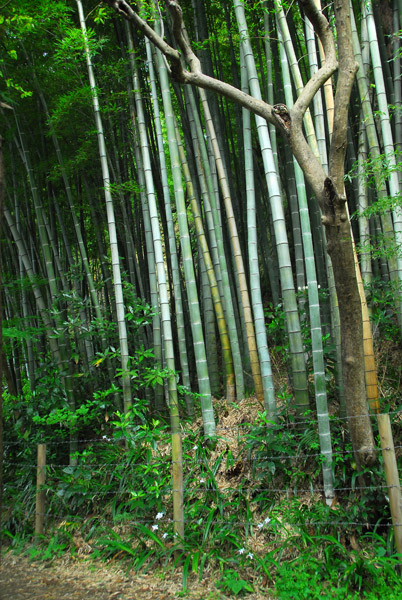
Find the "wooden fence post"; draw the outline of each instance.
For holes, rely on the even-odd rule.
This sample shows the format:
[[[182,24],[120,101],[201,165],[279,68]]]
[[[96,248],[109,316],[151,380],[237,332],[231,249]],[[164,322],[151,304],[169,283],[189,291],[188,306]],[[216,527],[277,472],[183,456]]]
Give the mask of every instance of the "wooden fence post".
[[[46,478],[46,444],[38,444],[37,451],[37,473],[36,496],[35,532],[35,535],[43,535],[44,531],[45,496],[45,491],[43,488]]]
[[[400,483],[395,453],[389,414],[378,414],[377,417],[381,443],[382,454],[384,462],[385,475],[388,488],[391,516],[394,529],[395,541],[396,548],[398,553],[402,555],[402,517],[401,494]]]

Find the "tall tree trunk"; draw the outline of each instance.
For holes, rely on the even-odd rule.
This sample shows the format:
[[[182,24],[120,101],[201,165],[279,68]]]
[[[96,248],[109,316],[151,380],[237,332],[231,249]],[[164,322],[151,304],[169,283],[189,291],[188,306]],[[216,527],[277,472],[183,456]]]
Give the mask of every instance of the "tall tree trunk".
[[[347,211],[344,184],[344,163],[347,137],[348,109],[351,90],[356,70],[353,54],[349,9],[349,2],[345,0],[336,0],[334,5],[336,18],[339,66],[334,118],[334,128],[331,141],[329,160],[329,176],[326,177],[310,149],[305,142],[301,131],[303,114],[308,100],[310,100],[317,85],[317,79],[313,82],[312,89],[305,87],[291,112],[290,141],[296,157],[311,185],[320,203],[327,235],[327,250],[331,257],[333,266],[341,319],[342,363],[345,399],[350,429],[356,461],[359,466],[372,463],[376,457],[373,434],[367,408],[364,365],[362,316],[362,307],[356,274],[351,229]],[[335,47],[326,24],[320,12],[313,9],[311,2],[303,2],[307,15],[322,39],[326,57],[326,65],[320,69],[323,75],[326,67],[336,68]]]

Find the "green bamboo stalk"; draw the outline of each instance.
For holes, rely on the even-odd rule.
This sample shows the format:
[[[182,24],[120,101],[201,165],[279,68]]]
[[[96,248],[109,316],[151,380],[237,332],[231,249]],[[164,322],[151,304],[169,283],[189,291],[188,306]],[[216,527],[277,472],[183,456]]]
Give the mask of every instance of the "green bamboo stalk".
[[[359,136],[358,159],[358,168],[357,172],[358,180],[358,203],[359,217],[358,221],[359,227],[360,251],[360,262],[362,278],[365,284],[370,284],[372,280],[371,252],[369,248],[370,240],[369,222],[368,217],[362,214],[368,208],[368,195],[367,178],[364,169],[364,165],[367,158],[367,145],[365,127],[362,119],[360,125]]]
[[[174,530],[180,539],[184,538],[183,476],[182,447],[178,397],[175,368],[175,357],[169,300],[168,284],[166,274],[162,240],[152,170],[148,140],[141,94],[139,89],[135,87],[135,95],[139,140],[145,180],[145,186],[151,225],[160,302],[164,358],[167,367],[169,371],[168,382],[168,403],[170,416],[172,443],[173,491],[173,510]]]
[[[212,257],[214,264],[214,268],[218,289],[223,302],[224,314],[227,326],[234,368],[236,389],[235,397],[240,400],[245,396],[243,368],[238,335],[234,314],[233,302],[231,293],[225,251],[223,243],[222,228],[218,207],[219,199],[216,195],[213,183],[213,175],[207,152],[200,120],[196,106],[193,89],[189,88],[187,91],[192,117],[189,124],[194,125],[195,131],[192,130],[194,145],[196,153],[198,172],[203,200],[204,213],[206,217]]]
[[[286,18],[282,5],[281,0],[274,0],[278,29],[281,33],[286,51],[291,72],[296,91],[296,95],[298,96],[304,88],[304,84],[300,70],[298,61],[295,53]],[[306,132],[306,138],[315,156],[320,160],[320,156],[313,122],[310,110],[307,109],[304,117],[304,121]]]
[[[37,282],[37,278],[32,266],[32,263],[27,250],[26,245],[17,227],[9,209],[6,205],[4,208],[4,215],[13,238],[18,250],[18,254],[24,267],[26,273],[31,285],[39,313],[44,324],[50,347],[53,357],[57,365],[61,364],[62,360],[57,339],[53,336],[55,327],[51,320],[47,306],[41,290]]]
[[[218,241],[219,231],[215,230],[213,213],[210,198],[215,194],[212,182],[212,175],[204,142],[201,124],[193,95],[190,90],[184,89],[185,95],[188,101],[186,112],[190,126],[192,144],[187,153],[190,158],[192,148],[195,158],[196,178],[198,182],[200,192],[200,196],[203,200],[202,204],[203,212],[204,227],[207,235],[217,283],[220,295],[223,300],[224,296],[224,288],[222,280],[221,257],[218,245]]]
[[[133,129],[133,141],[135,158],[137,166],[137,174],[140,191],[141,208],[142,210],[147,263],[149,281],[150,301],[153,308],[152,328],[153,351],[156,364],[163,366],[163,355],[162,332],[160,309],[160,304],[158,290],[158,282],[156,268],[156,261],[151,221],[143,162],[139,145],[139,133],[133,108],[131,114]],[[155,388],[155,407],[157,412],[162,414],[164,411],[163,386],[158,384]],[[191,405],[186,408],[191,412]]]
[[[325,123],[324,108],[321,90],[319,90],[315,95],[313,99],[314,119],[315,128],[317,140],[317,144],[321,162],[325,171],[328,172],[327,140],[326,139]],[[314,76],[317,72],[319,68],[314,29],[307,17],[305,20],[305,33],[308,55],[310,70],[310,75]]]
[[[182,181],[182,176],[179,152],[176,137],[175,122],[169,84],[169,80],[165,62],[157,50],[158,62],[158,73],[160,81],[169,148],[171,171],[173,181],[183,263],[190,317],[199,390],[201,397],[201,406],[205,436],[209,439],[214,441],[216,434],[216,429],[213,409],[206,354],[194,267],[187,218],[185,199]]]
[[[396,160],[388,106],[382,63],[379,50],[372,4],[371,0],[366,0],[363,5],[363,14],[366,18],[372,64],[375,84],[375,88],[379,111],[379,118],[381,126],[385,155],[390,168],[389,183],[390,195],[394,198],[400,197],[401,189],[399,182],[398,171]],[[395,234],[395,240],[397,247],[402,243],[402,211],[401,206],[394,206],[392,210],[393,220],[393,226]],[[398,288],[395,293],[398,299],[397,314],[399,324],[402,328],[402,311],[401,292]],[[398,281],[402,282],[402,258],[398,252],[396,258],[398,274]]]
[[[110,143],[113,149],[113,153],[114,163],[109,153],[107,153],[107,158],[110,171],[112,175],[112,179],[117,183],[117,194],[119,201],[120,209],[122,217],[122,223],[124,235],[121,236],[122,242],[124,243],[126,251],[125,255],[128,265],[128,276],[134,292],[138,297],[138,293],[136,289],[135,268],[135,254],[134,245],[129,225],[130,222],[126,206],[126,200],[123,192],[122,191],[122,177],[120,165],[119,149],[118,148],[112,120],[109,114],[109,134],[111,142]]]
[[[340,328],[340,320],[338,300],[335,285],[332,263],[331,258],[327,252],[324,252],[329,295],[330,311],[331,337],[335,346],[336,358],[336,370],[335,374],[337,387],[338,397],[342,413],[346,414],[342,373],[341,341]],[[328,159],[324,109],[321,91],[319,90],[313,99],[314,115],[314,121],[316,130],[317,142],[321,163],[325,172],[328,173]],[[319,69],[314,30],[309,20],[305,18],[305,28],[308,56],[311,76],[315,75]],[[322,241],[326,246],[326,235],[325,228],[322,226]],[[328,82],[331,89],[331,84]]]
[[[39,192],[34,172],[32,165],[28,146],[25,142],[25,137],[20,129],[17,114],[15,113],[15,117],[21,146],[20,150],[22,159],[27,172],[30,187],[34,205],[38,228],[40,242],[44,260],[49,288],[52,306],[55,316],[54,320],[58,338],[59,360],[57,366],[61,373],[70,410],[75,412],[75,400],[71,374],[71,362],[69,359],[69,352],[67,340],[63,326],[60,312],[59,299],[59,287],[53,263],[54,258],[50,244],[45,221],[45,215],[42,202],[42,196]],[[78,447],[73,431],[70,442],[70,459],[72,465],[76,460],[74,457]]]
[[[399,33],[400,28],[399,24],[400,20],[398,0],[394,0],[393,5],[393,30],[392,43],[393,57],[392,61],[393,71],[394,99],[395,108],[393,112],[394,137],[396,150],[401,153],[402,147],[402,82],[401,59],[401,39]],[[398,172],[400,185],[402,188],[402,174],[400,170]]]
[[[195,195],[193,183],[178,129],[176,123],[176,137],[185,181],[194,219],[198,242],[202,255],[201,257],[208,280],[219,332],[222,349],[222,359],[225,371],[226,379],[226,398],[228,402],[235,402],[235,394],[234,369],[230,345],[230,341],[228,332],[222,303],[205,233],[201,213],[197,199]]]
[[[93,107],[99,147],[99,154],[101,165],[108,224],[110,250],[111,254],[116,308],[121,358],[122,380],[124,410],[126,414],[130,409],[132,404],[131,389],[129,370],[129,355],[122,284],[115,218],[113,201],[110,189],[110,179],[102,121],[96,84],[90,51],[89,48],[83,8],[81,0],[76,0],[81,28],[83,35],[84,47],[90,85],[92,93]]]
[[[243,107],[242,111],[244,150],[245,172],[246,179],[245,181],[247,201],[247,217],[248,247],[251,297],[253,310],[257,345],[260,363],[264,396],[264,406],[269,420],[276,421],[276,403],[270,356],[268,348],[264,313],[261,290],[257,244],[257,231],[255,197],[254,174],[252,141],[250,112]],[[247,71],[242,51],[241,54],[241,70],[242,90],[248,94],[248,80]]]
[[[84,268],[92,303],[94,308],[97,319],[101,322],[102,318],[102,314],[99,305],[98,298],[89,264],[86,248],[83,239],[80,225],[77,218],[74,206],[73,197],[70,182],[66,170],[58,138],[55,132],[51,119],[47,103],[42,89],[33,66],[31,65],[36,88],[44,111],[52,139],[60,169],[70,210],[70,214],[72,218],[79,248],[81,257],[81,262]],[[88,362],[91,364],[94,355],[92,339],[86,338],[85,343]],[[79,296],[79,285],[74,277],[74,286],[77,296]],[[106,348],[107,344],[103,333],[101,332],[102,347]],[[87,319],[84,315],[85,311],[81,309],[80,314],[82,322],[85,323]],[[59,217],[59,223],[62,230],[65,229],[63,220]],[[66,249],[69,247],[67,236],[64,236]],[[26,59],[30,60],[23,44],[22,45]],[[70,263],[73,267],[74,261],[70,256]],[[60,277],[63,269],[59,268]],[[54,252],[55,260],[58,252]],[[56,202],[56,211],[58,206]]]
[[[295,158],[293,158],[293,163],[296,181],[305,263],[309,309],[315,392],[320,448],[323,459],[322,467],[324,488],[324,493],[327,504],[331,505],[334,497],[334,486],[332,470],[332,448],[326,389],[326,383],[320,310],[317,278],[315,264],[315,260],[304,176],[302,171]],[[290,83],[290,76],[289,67],[286,60],[282,60],[282,74],[284,83],[285,101],[289,107],[293,107],[293,95]],[[285,53],[282,45],[280,48],[281,58],[285,59]]]
[[[362,114],[367,140],[369,153],[373,161],[379,163],[381,159],[380,143],[378,137],[376,124],[370,99],[370,89],[366,74],[366,72],[369,68],[369,43],[365,44],[367,29],[367,19],[362,19],[362,48],[360,47],[353,10],[351,10],[351,20],[352,36],[354,55],[359,67],[356,75],[362,109]],[[383,235],[386,248],[391,248],[395,243],[395,234],[391,215],[389,211],[385,211],[381,216]],[[374,169],[374,178],[378,200],[382,201],[387,199],[388,195],[386,184],[383,177],[381,176],[380,169]],[[398,282],[399,278],[398,264],[393,253],[388,253],[388,263],[390,276],[393,281]]]
[[[271,42],[271,37],[273,37],[273,25],[271,15],[269,11],[269,5],[267,0],[264,0],[264,34],[265,56],[267,71],[267,86],[266,97],[267,101],[271,106],[275,104],[274,95],[274,89],[273,66]],[[277,170],[278,168],[278,161],[277,140],[276,129],[273,124],[269,124],[269,132],[274,159]]]
[[[216,332],[215,310],[211,292],[210,284],[207,273],[204,258],[200,244],[198,242],[198,257],[200,277],[201,310],[204,318],[205,338],[205,342],[208,349],[207,355],[208,369],[211,387],[211,392],[214,398],[219,398],[222,394],[221,389],[220,366],[220,360],[218,354],[218,342]],[[233,399],[230,401],[234,401],[235,387],[233,382]]]
[[[156,85],[156,81],[152,57],[151,45],[147,37],[145,41],[147,57],[146,65],[148,66],[151,89],[151,96],[158,149],[159,162],[160,166],[168,234],[174,293],[175,309],[182,383],[191,392],[191,385],[186,342],[186,336],[182,298],[179,265],[177,253],[176,242],[171,205],[168,176],[159,108],[158,95]],[[190,418],[194,419],[194,406],[190,396],[186,393],[185,397],[187,412]],[[132,43],[131,36],[128,36],[129,44],[129,50]],[[130,61],[135,60],[132,52],[130,55]],[[134,87],[136,88],[135,82],[133,81]]]
[[[272,152],[267,124],[265,120],[260,117],[256,116],[257,129],[264,165],[275,233],[278,255],[282,292],[288,332],[291,356],[293,382],[295,394],[294,405],[299,416],[303,415],[309,406],[308,386],[304,355],[304,350],[291,264],[283,206],[279,187],[278,178]],[[238,0],[233,0],[248,73],[249,85],[252,96],[261,99],[261,94],[246,22],[243,4]]]
[[[25,341],[26,345],[26,354],[27,374],[29,382],[30,390],[32,393],[35,388],[35,363],[32,337],[28,335]],[[14,198],[15,214],[15,223],[18,234],[21,238],[22,232],[20,219],[19,202],[19,198],[17,192],[14,157],[10,143],[11,168],[12,186]],[[22,314],[25,322],[27,323],[30,315],[28,304],[27,292],[24,285],[22,286],[21,293],[21,298]],[[18,263],[20,279],[22,280],[24,276],[24,266],[19,251],[18,254]]]
[[[254,327],[253,317],[251,308],[243,258],[238,236],[236,220],[234,214],[227,178],[222,160],[219,144],[216,137],[214,125],[211,116],[205,92],[201,87],[199,91],[203,109],[206,128],[210,138],[213,149],[221,192],[223,197],[233,253],[240,290],[243,313],[240,318],[244,318],[244,322],[246,329],[247,341],[250,358],[251,370],[255,388],[255,394],[262,403],[264,399],[262,380]]]

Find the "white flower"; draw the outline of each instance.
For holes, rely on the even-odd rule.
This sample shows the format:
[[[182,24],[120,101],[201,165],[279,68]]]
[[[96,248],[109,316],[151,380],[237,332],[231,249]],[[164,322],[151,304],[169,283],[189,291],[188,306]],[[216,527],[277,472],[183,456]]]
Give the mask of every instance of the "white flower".
[[[240,548],[238,551],[239,554],[241,555],[245,553],[245,548]]]
[[[257,527],[260,529],[263,528],[264,524],[265,523],[258,523]]]
[[[152,530],[154,531],[158,530],[158,526],[159,525],[155,524],[153,525],[152,526]]]
[[[266,517],[264,520],[264,524],[267,524],[272,520],[268,517]]]
[[[163,518],[164,514],[163,512],[158,512],[155,518],[157,520],[159,520]]]
[[[197,450],[198,446],[196,444],[193,448],[193,450]]]
[[[321,289],[320,283],[318,286],[318,289]]]
[[[247,555],[247,558],[253,559],[253,555],[250,551]]]
[[[103,438],[102,439],[106,441],[111,441],[111,437],[110,439],[109,437],[105,435],[101,437]]]
[[[166,539],[168,535],[169,534],[165,532],[162,536],[163,539]]]
[[[205,479],[201,478],[200,481],[201,484],[205,483]]]

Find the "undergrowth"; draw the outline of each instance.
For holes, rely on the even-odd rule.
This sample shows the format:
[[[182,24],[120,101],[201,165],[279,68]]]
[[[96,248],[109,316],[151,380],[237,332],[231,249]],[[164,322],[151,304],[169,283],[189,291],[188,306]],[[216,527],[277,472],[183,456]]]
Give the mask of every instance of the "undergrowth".
[[[28,554],[32,560],[51,560],[69,554],[78,559],[99,559],[122,562],[127,568],[144,571],[174,569],[182,576],[184,596],[191,577],[205,578],[215,577],[217,593],[237,597],[264,590],[282,599],[348,598],[387,599],[402,597],[399,556],[395,554],[392,525],[381,457],[375,466],[358,473],[354,460],[345,420],[331,416],[332,464],[336,495],[328,506],[324,496],[316,412],[307,412],[302,422],[296,421],[289,406],[289,393],[285,385],[279,393],[281,410],[276,423],[270,422],[258,403],[251,398],[231,407],[218,406],[217,447],[211,447],[203,437],[201,420],[185,426],[183,440],[185,540],[174,535],[172,507],[171,448],[169,429],[163,419],[150,417],[146,400],[135,400],[131,414],[124,416],[115,410],[94,433],[89,402],[81,406],[88,410],[74,465],[70,465],[67,436],[60,435],[57,422],[42,415],[36,426],[48,443],[46,489],[46,535],[34,538],[36,448],[26,431],[29,418],[22,405],[5,404],[25,415],[17,434],[10,427],[4,473],[4,507],[2,535],[8,550]],[[401,446],[401,432],[397,410],[400,393],[399,340],[386,338],[378,346],[380,391],[384,411],[394,413],[395,446]],[[95,399],[96,411],[107,411],[112,389]],[[282,361],[286,347],[274,325],[270,331],[277,336],[276,354]],[[328,367],[329,388],[334,389],[333,376]],[[154,379],[161,374],[153,370],[144,372]],[[338,414],[337,406],[331,406],[331,414]],[[373,423],[377,447],[380,439]]]
[[[49,464],[47,470],[47,529],[44,537],[30,544],[35,507],[34,470],[28,476],[26,468],[10,470],[6,479],[6,496],[10,509],[3,533],[8,540],[10,550],[26,552],[33,560],[50,560],[68,553],[78,558],[101,558],[107,561],[121,560],[130,568],[141,570],[180,568],[185,590],[191,573],[201,579],[214,573],[217,589],[226,595],[241,596],[263,588],[273,590],[281,599],[294,598],[393,598],[402,593],[397,556],[393,552],[392,530],[381,465],[358,475],[353,464],[350,445],[339,421],[333,421],[335,487],[342,488],[330,507],[323,501],[320,463],[315,456],[317,436],[315,416],[308,413],[303,426],[273,427],[261,412],[252,423],[241,423],[235,447],[224,430],[218,441],[218,451],[209,449],[196,425],[183,438],[185,473],[185,540],[174,538],[173,529],[170,441],[167,427],[158,420],[147,421],[137,411],[136,417],[116,419],[105,439],[84,443],[78,453],[76,466]],[[367,489],[357,489],[362,476]]]

